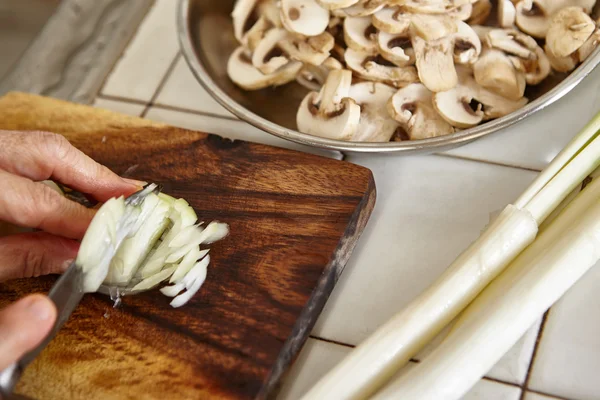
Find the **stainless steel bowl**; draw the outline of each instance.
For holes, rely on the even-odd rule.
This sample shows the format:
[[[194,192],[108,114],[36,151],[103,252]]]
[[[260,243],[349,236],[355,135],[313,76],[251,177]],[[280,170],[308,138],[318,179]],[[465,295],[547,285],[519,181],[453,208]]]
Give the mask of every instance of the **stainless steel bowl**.
[[[178,31],[180,44],[185,58],[194,75],[204,87],[222,106],[241,119],[269,133],[284,139],[311,146],[344,151],[363,152],[394,152],[405,153],[428,152],[445,150],[465,144],[483,136],[502,130],[534,114],[558,100],[570,91],[595,69],[600,61],[600,48],[596,49],[591,56],[575,70],[569,74],[555,74],[545,80],[541,85],[528,87],[525,95],[531,100],[525,107],[506,116],[453,134],[434,138],[413,141],[378,143],[351,142],[327,139],[301,133],[296,130],[296,113],[300,103],[307,92],[305,88],[296,83],[291,83],[277,88],[272,88],[256,91],[245,91],[234,85],[227,75],[227,62],[230,55],[238,45],[233,34],[231,14],[235,0],[180,0],[178,15]],[[599,15],[597,6],[594,14]]]

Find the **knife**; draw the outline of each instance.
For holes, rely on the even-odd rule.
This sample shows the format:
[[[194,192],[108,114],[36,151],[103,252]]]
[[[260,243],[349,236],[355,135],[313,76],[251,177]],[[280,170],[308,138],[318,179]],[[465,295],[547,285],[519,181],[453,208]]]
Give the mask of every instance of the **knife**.
[[[21,377],[24,370],[43,350],[55,336],[69,318],[84,296],[83,283],[84,273],[82,268],[74,261],[53,286],[49,293],[49,297],[55,304],[57,311],[57,319],[52,329],[45,339],[37,346],[16,362],[12,364],[4,370],[0,372],[0,400],[11,400],[26,399],[28,398],[13,393],[14,388]],[[136,206],[142,203],[146,196],[151,193],[157,193],[161,191],[161,186],[151,184],[128,197],[125,201],[127,205]],[[115,254],[122,242],[115,247]]]

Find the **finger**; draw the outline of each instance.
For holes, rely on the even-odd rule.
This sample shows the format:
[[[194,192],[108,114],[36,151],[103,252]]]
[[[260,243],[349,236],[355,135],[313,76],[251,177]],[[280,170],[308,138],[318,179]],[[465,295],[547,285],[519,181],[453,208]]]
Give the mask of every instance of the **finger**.
[[[36,232],[0,237],[0,282],[10,279],[25,278],[64,272],[72,260],[76,258],[79,247],[79,242],[43,232]]]
[[[56,309],[53,302],[47,297],[39,294],[35,294],[24,298],[8,306],[4,309],[0,311],[0,372],[20,358],[26,353],[34,348],[47,336],[51,329],[56,318]]]
[[[52,178],[73,189],[93,196],[100,201],[105,201],[112,197],[123,195],[128,196],[140,188],[141,182],[121,178],[104,166],[98,163],[70,144],[63,136],[46,132],[26,132],[0,131],[0,168],[35,181],[40,181]]]
[[[0,220],[24,227],[39,229],[55,234],[71,238],[80,239],[89,225],[94,214],[94,210],[88,209],[81,205],[66,198],[51,188],[41,183],[33,182],[25,178],[0,170],[0,183],[4,189],[0,193]]]

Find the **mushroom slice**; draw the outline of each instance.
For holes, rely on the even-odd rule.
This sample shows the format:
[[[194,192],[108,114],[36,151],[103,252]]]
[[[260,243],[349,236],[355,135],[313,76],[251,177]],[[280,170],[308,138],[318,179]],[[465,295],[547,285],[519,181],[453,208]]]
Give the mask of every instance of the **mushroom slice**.
[[[514,55],[523,59],[536,59],[536,49],[539,47],[533,38],[514,29],[492,29],[487,35],[486,41],[489,46],[495,48],[502,50],[508,54]]]
[[[453,34],[457,32],[457,24],[452,18],[446,15],[414,14],[411,18],[411,29],[414,35],[417,35],[427,41],[437,40]]]
[[[461,21],[456,21],[457,28],[457,32],[454,36],[454,62],[458,64],[473,64],[478,58],[481,52],[482,48],[481,42],[476,32],[467,24]]]
[[[252,58],[252,64],[264,74],[270,74],[274,72],[285,65],[287,65],[290,61],[284,50],[280,47],[279,42],[283,40],[288,36],[288,32],[284,29],[272,28],[259,43],[254,52]]]
[[[340,9],[343,16],[350,17],[361,17],[370,16],[384,8],[385,4],[382,0],[361,0],[356,4],[346,8]]]
[[[306,36],[316,36],[321,34],[327,29],[329,22],[329,11],[320,6],[315,0],[281,0],[280,5],[281,9],[280,13],[283,24],[288,31],[300,34]]]
[[[283,39],[278,43],[282,50],[288,54],[292,59],[317,66],[322,64],[330,56],[330,52],[334,46],[334,38],[327,32],[323,32],[321,35],[305,38],[289,35],[283,37]]]
[[[487,37],[489,33],[490,32],[495,29],[495,28],[487,26],[477,25],[470,25],[470,26],[477,35],[481,42],[483,43],[487,43],[488,39],[488,37]]]
[[[542,48],[537,46],[535,50],[535,59],[524,59],[517,57],[509,57],[517,69],[525,73],[526,81],[528,85],[536,85],[543,81],[550,73],[551,71],[550,61]]]
[[[242,41],[242,45],[246,46],[252,53],[267,34],[266,33],[274,27],[272,23],[268,21],[266,17],[261,16],[255,24],[247,31],[243,37]]]
[[[245,33],[254,25],[259,18],[256,13],[256,5],[258,0],[238,0],[235,5],[231,15],[233,20],[234,34],[240,44],[244,44],[243,38]]]
[[[517,26],[524,32],[536,38],[544,39],[549,25],[549,17],[554,10],[548,8],[550,2],[543,2],[533,0],[535,1],[521,1],[515,5],[516,13],[515,21]]]
[[[337,70],[331,72],[320,92],[310,92],[303,100],[298,110],[297,117],[297,125],[299,130],[304,133],[332,139],[348,140],[355,134],[360,118],[360,108],[353,99],[348,97],[352,80],[352,72],[347,70]]]
[[[359,52],[349,48],[345,53],[345,59],[347,66],[355,72],[358,77],[371,81],[376,81],[389,84],[396,87],[400,87],[418,80],[417,72],[413,66],[400,67],[393,64],[379,55],[375,56],[363,52]]]
[[[418,14],[443,14],[447,12],[448,1],[442,0],[403,0],[398,2],[402,10],[406,12]],[[462,1],[458,4],[453,4],[452,7],[457,7],[469,1]]]
[[[454,132],[454,128],[445,120],[440,116],[433,106],[432,97],[432,93],[422,83],[413,83],[397,91],[390,100],[387,105],[388,112],[408,134],[408,138],[412,140],[418,140],[450,134]]]
[[[386,7],[372,16],[372,21],[374,26],[381,31],[392,34],[404,35],[408,36],[411,24],[410,14],[406,14],[399,8],[390,8]]]
[[[472,15],[474,7],[472,3],[467,3],[449,10],[448,14],[453,18],[457,20],[464,21],[466,21],[470,19]]]
[[[369,17],[347,17],[344,22],[344,35],[345,41],[348,47],[358,51],[362,51],[372,54],[377,54],[377,44],[376,42],[377,30],[372,23],[372,19]]]
[[[272,74],[264,74],[259,70],[253,66],[251,60],[245,52],[244,47],[239,47],[233,52],[228,61],[227,71],[230,78],[233,82],[242,88],[248,90],[256,90],[272,86],[279,86],[293,81],[302,67],[302,63],[293,61],[282,67]]]
[[[483,87],[491,91],[508,99],[514,100],[518,100],[523,97],[526,85],[525,73],[517,70],[507,55],[503,52],[499,50],[486,48],[483,52],[481,56],[475,64],[473,69],[475,81]]]
[[[399,66],[404,66],[413,65],[415,62],[415,57],[410,38],[402,34],[390,34],[382,31],[377,34],[377,43],[378,49],[382,57],[391,62]]]
[[[554,56],[559,57],[565,57],[573,53],[579,49],[593,33],[596,27],[593,20],[579,7],[567,7],[557,12],[552,16],[546,36],[546,44]]]
[[[564,57],[558,57],[554,56],[548,47],[547,43],[544,48],[546,54],[548,58],[550,64],[553,69],[558,72],[569,72],[576,68],[579,61],[578,56],[578,52],[573,53],[568,56]]]
[[[454,64],[453,53],[453,36],[448,36],[435,40],[427,41],[418,36],[414,35],[412,38],[412,43],[415,54],[417,71],[421,82],[430,90],[434,92],[439,92],[448,90],[457,85],[457,76]]]
[[[467,69],[461,68],[458,73],[459,77],[459,82],[456,87],[448,91],[433,94],[433,104],[436,109],[444,119],[452,125],[459,128],[468,128],[477,125],[482,121],[500,117],[508,114],[524,106],[528,100],[524,97],[516,101],[509,100],[486,89],[478,85]]]
[[[350,92],[350,96],[360,107],[360,122],[354,134],[350,140],[360,142],[389,142],[397,129],[398,124],[388,113],[386,107],[387,103],[397,90],[387,85],[376,82],[362,82],[352,85]]]
[[[514,26],[516,17],[516,9],[514,4],[509,0],[498,0],[498,10],[497,8],[498,13],[497,17],[499,26],[503,28],[511,28]]]
[[[280,11],[277,0],[261,0],[258,5],[257,9],[258,9],[259,14],[276,27],[281,29],[283,26],[280,15]]]
[[[317,0],[320,6],[328,10],[333,10],[350,7],[351,6],[357,3],[358,3],[359,0]]]
[[[492,5],[490,0],[477,0],[473,5],[471,16],[466,22],[470,25],[479,25],[484,24],[487,20],[490,14],[492,9]]]
[[[596,48],[600,40],[600,30],[596,29],[594,32],[586,41],[577,51],[577,54],[579,62],[583,62]]]

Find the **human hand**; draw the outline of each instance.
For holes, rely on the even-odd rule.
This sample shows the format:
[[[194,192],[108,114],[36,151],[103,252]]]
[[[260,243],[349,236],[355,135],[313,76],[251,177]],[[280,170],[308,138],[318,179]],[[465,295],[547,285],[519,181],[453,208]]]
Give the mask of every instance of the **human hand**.
[[[22,227],[34,228],[40,231],[0,237],[0,281],[63,272],[76,256],[79,245],[77,239],[81,239],[93,217],[95,211],[69,200],[40,181],[51,179],[80,192],[89,194],[99,201],[105,201],[112,197],[131,194],[140,188],[140,182],[121,178],[74,147],[63,136],[42,132],[24,132],[0,131],[0,220]],[[53,302],[46,296],[38,294],[23,298],[0,311],[0,371],[18,359],[41,342],[51,329],[56,318],[56,312]]]

